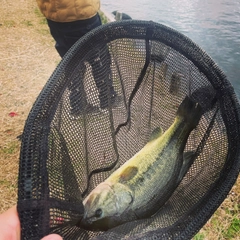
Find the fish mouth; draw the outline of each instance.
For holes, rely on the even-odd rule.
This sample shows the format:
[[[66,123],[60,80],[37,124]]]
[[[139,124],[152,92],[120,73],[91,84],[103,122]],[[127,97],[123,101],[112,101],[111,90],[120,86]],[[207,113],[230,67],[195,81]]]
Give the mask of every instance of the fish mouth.
[[[83,229],[85,230],[96,231],[106,231],[111,228],[113,227],[112,224],[113,222],[108,218],[103,218],[99,220],[94,221],[94,217],[90,217],[92,218],[83,218],[80,222],[78,226]]]
[[[83,229],[87,230],[91,230],[93,228],[91,226],[93,221],[90,220],[92,219],[87,219],[83,218],[79,223],[78,226]]]

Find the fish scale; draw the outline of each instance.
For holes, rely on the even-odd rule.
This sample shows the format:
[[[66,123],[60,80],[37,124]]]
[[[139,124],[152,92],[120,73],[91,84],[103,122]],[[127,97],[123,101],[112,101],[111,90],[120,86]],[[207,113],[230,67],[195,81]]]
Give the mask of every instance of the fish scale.
[[[155,147],[157,152],[158,145],[165,141],[161,153],[156,157],[154,156],[150,159],[156,159],[150,164],[144,164],[148,166],[146,172],[142,171],[141,173],[127,183],[126,183],[131,190],[133,185],[135,189],[135,196],[136,200],[133,205],[133,209],[138,212],[138,209],[145,206],[144,212],[142,209],[140,214],[136,214],[140,217],[150,216],[154,213],[155,209],[154,205],[162,205],[165,200],[169,197],[167,193],[163,194],[158,194],[157,198],[154,194],[164,187],[169,184],[173,187],[175,186],[177,180],[174,176],[173,180],[172,176],[180,171],[182,164],[183,159],[182,156],[178,157],[180,149],[183,144],[185,145],[185,142],[177,143],[182,140],[181,135],[182,131],[186,136],[186,132],[179,130],[179,126],[183,123],[183,119],[179,119],[174,125],[174,130],[170,128],[169,131],[176,133],[169,136],[168,132],[162,135],[160,139],[156,139]],[[136,183],[143,175],[145,180],[142,184],[144,185],[138,188],[134,186],[138,185]],[[139,197],[142,195],[143,190],[146,194],[143,196],[147,196],[144,199]],[[179,133],[179,138],[170,139],[174,136],[176,137]],[[173,151],[168,151],[169,146]],[[178,161],[174,161],[177,157]],[[140,160],[144,163],[144,159]],[[169,169],[172,171],[165,171]],[[162,178],[165,181],[161,181]],[[168,159],[171,160],[173,161],[168,161]]]

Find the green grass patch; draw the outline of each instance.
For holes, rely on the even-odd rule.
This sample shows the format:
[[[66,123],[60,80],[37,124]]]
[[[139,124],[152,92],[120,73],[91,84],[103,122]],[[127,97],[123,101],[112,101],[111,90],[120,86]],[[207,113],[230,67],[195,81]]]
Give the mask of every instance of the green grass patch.
[[[108,22],[107,18],[104,14],[103,12],[99,11],[99,13],[101,20],[102,24],[106,24]]]
[[[0,185],[9,185],[10,182],[4,179],[1,179],[0,181]]]
[[[37,6],[34,10],[34,14],[35,13],[37,17],[43,18],[43,15],[38,7]]]
[[[47,24],[47,20],[46,19],[41,12],[39,8],[35,8],[34,12],[39,19],[40,19],[39,22],[41,24]]]
[[[197,233],[193,238],[193,240],[204,240],[205,239],[205,235],[202,233]]]
[[[12,20],[5,20],[3,23],[4,26],[8,27],[12,27],[16,26],[16,22]]]
[[[17,184],[13,184],[12,182],[5,179],[1,179],[3,180],[0,180],[0,184],[1,186],[5,186],[5,187],[10,189],[11,188],[16,189],[17,188]]]
[[[0,154],[13,154],[17,152],[19,147],[20,146],[16,143],[18,142],[12,142],[6,145],[7,146],[0,147]]]
[[[23,20],[21,23],[26,26],[29,27],[33,26],[33,23],[31,21],[27,20]]]
[[[40,24],[47,24],[47,19],[46,18],[42,18],[40,21]]]
[[[237,216],[235,217],[234,217],[229,227],[223,234],[223,236],[227,239],[236,239],[236,238],[240,232],[240,220]]]

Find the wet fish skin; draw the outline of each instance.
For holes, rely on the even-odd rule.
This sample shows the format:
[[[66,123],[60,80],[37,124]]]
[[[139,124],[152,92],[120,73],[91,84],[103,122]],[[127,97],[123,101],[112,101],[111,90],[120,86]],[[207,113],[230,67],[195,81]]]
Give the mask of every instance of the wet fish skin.
[[[168,200],[188,170],[192,162],[192,153],[183,153],[186,143],[190,133],[197,125],[202,115],[202,110],[199,104],[195,103],[187,96],[180,105],[177,112],[175,120],[168,130],[164,133],[159,128],[154,131],[150,140],[141,150],[108,177],[105,181],[101,183],[87,196],[83,202],[85,210],[83,218],[80,223],[80,227],[91,231],[98,230],[104,231],[129,221],[149,217],[156,213],[163,204]]]

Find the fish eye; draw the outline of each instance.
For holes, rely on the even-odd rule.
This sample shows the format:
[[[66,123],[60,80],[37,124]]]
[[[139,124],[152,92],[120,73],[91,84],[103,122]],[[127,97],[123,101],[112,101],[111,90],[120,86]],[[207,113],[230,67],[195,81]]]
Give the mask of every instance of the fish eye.
[[[95,216],[97,217],[101,217],[102,213],[102,208],[101,210],[100,208],[95,211]]]

